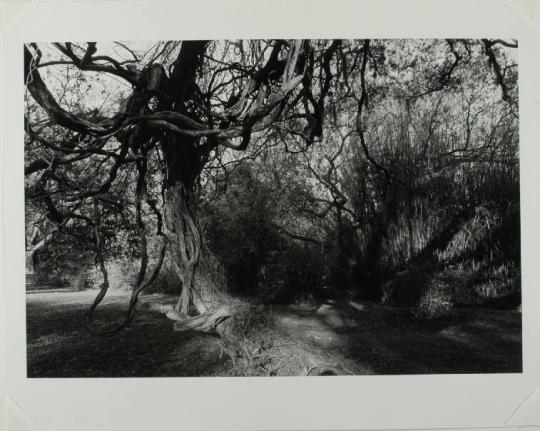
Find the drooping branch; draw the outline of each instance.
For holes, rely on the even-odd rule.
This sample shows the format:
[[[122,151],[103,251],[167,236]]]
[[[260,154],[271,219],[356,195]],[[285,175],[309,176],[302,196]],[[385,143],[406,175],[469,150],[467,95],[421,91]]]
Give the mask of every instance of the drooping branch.
[[[360,73],[360,85],[361,93],[358,102],[355,126],[356,126],[356,131],[359,137],[360,143],[365,156],[367,159],[374,167],[383,172],[387,180],[390,181],[392,177],[387,169],[376,161],[371,155],[366,142],[364,130],[363,112],[368,100],[368,95],[365,76],[367,65],[369,58],[369,54],[370,40],[365,40],[363,46],[362,63]]]
[[[445,90],[452,82],[452,78],[458,68],[459,65],[462,60],[462,57],[457,48],[458,40],[447,39],[446,42],[454,59],[448,64],[448,61],[439,72],[434,77],[436,78],[433,84],[428,86],[428,88],[424,90],[411,95],[405,98],[407,100],[412,100],[421,98],[437,92]],[[468,41],[464,40],[460,40],[462,44],[464,44],[466,49],[469,50]]]
[[[281,226],[275,223],[272,223],[272,227],[273,227],[281,233],[292,239],[310,243],[318,246],[322,246],[322,242],[314,238],[305,236],[306,235],[299,235],[301,234],[291,232],[287,230]]]
[[[507,47],[512,48],[517,48],[518,46],[518,45],[517,41],[513,40],[515,41],[510,42],[500,39],[493,39],[495,40],[491,40],[490,43],[492,45],[500,44]]]
[[[141,100],[141,92],[147,102],[151,95],[147,92],[154,94],[162,76],[160,67],[151,67],[144,76],[144,82],[147,86],[138,93],[133,93],[128,100],[127,112],[120,112],[115,116],[99,124],[89,121],[74,114],[61,107],[44,82],[38,70],[41,55],[38,51],[34,56],[26,45],[24,51],[24,70],[26,87],[34,99],[46,112],[52,119],[54,123],[73,131],[86,135],[91,135],[99,137],[106,137],[115,135],[141,121],[131,118],[131,112],[135,110],[135,116],[140,114]]]
[[[100,265],[101,271],[104,277],[104,283],[98,295],[95,299],[88,312],[87,317],[87,329],[91,334],[104,336],[113,335],[117,333],[126,327],[132,322],[135,315],[136,307],[140,293],[151,285],[155,280],[159,274],[165,257],[167,246],[167,241],[164,239],[160,248],[158,259],[151,274],[145,282],[142,282],[133,288],[127,312],[123,322],[116,326],[106,329],[98,329],[93,326],[93,316],[96,309],[105,296],[109,286],[107,275],[107,271],[104,265],[102,266],[100,260]]]
[[[138,276],[133,287],[128,309],[122,324],[106,329],[98,329],[92,326],[94,312],[105,296],[109,288],[108,275],[102,251],[103,244],[100,232],[100,215],[97,200],[94,200],[94,232],[96,240],[96,257],[104,280],[100,290],[89,310],[87,316],[87,327],[90,333],[96,335],[112,335],[120,331],[131,323],[135,315],[136,307],[140,293],[154,282],[158,275],[162,266],[165,256],[168,241],[166,237],[161,234],[162,240],[158,260],[151,274],[145,282],[148,264],[148,250],[145,226],[142,217],[142,203],[146,196],[146,183],[145,179],[146,171],[146,166],[145,162],[141,162],[138,166],[139,174],[137,181],[135,197],[136,221],[138,231],[141,250],[141,256]]]
[[[505,46],[517,47],[517,42],[515,45],[511,44],[511,45],[503,43],[504,41],[498,39],[493,41],[486,39],[482,40],[484,46],[485,52],[488,58],[489,63],[494,72],[497,84],[500,86],[503,100],[512,105],[515,103],[509,92],[509,90],[499,63],[493,49],[493,46],[498,43],[504,44]]]
[[[74,131],[86,133],[101,134],[107,134],[106,128],[83,119],[67,111],[61,107],[50,92],[42,79],[37,67],[39,60],[33,56],[26,45],[24,48],[24,70],[26,86],[30,93],[39,105],[51,116],[55,123]]]
[[[103,242],[100,230],[100,216],[97,202],[95,199],[93,207],[94,211],[94,218],[93,222],[95,242],[96,261],[98,262],[103,278],[103,282],[100,290],[88,312],[87,318],[88,328],[91,328],[93,314],[96,308],[105,296],[109,288],[108,273],[103,255]]]

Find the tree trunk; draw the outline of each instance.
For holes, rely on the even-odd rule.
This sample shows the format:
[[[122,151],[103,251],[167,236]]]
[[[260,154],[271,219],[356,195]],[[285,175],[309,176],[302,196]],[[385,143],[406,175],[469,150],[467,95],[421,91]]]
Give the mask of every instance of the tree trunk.
[[[25,258],[26,274],[34,274],[34,256],[35,250],[25,251]]]
[[[33,274],[35,269],[35,261],[36,253],[43,248],[52,237],[52,233],[48,233],[50,234],[45,235],[41,240],[36,243],[31,245],[25,252],[26,274]]]
[[[174,327],[179,331],[193,330],[207,332],[225,332],[226,320],[232,316],[238,304],[226,291],[226,283],[219,264],[204,245],[194,206],[194,199],[193,192],[187,188],[185,184],[178,182],[166,189],[165,196],[165,227],[169,245],[169,251],[181,281],[181,292],[179,298],[173,310],[169,310],[167,316],[177,322]]]
[[[169,251],[182,284],[179,299],[174,308],[166,313],[168,317],[176,321],[175,329],[180,331],[189,330],[224,332],[232,316],[240,310],[239,303],[227,294],[224,277],[220,272],[220,265],[205,246],[197,219],[195,192],[196,183],[211,150],[217,143],[208,138],[204,142],[198,138],[173,132],[166,135],[161,141],[161,147],[166,165],[166,174],[164,198],[164,221],[165,233],[168,237]],[[161,84],[161,91],[170,97],[161,101],[160,110],[173,110],[200,122],[198,110],[192,107],[201,104],[199,90],[196,82],[197,70],[201,64],[206,45],[206,41],[184,41],[182,45],[171,76]]]

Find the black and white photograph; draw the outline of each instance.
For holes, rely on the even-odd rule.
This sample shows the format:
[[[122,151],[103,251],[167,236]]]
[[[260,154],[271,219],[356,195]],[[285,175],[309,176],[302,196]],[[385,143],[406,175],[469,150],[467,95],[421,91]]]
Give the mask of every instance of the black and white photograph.
[[[522,349],[518,57],[518,39],[489,37],[474,39],[441,38],[347,39],[274,39],[29,41],[19,48],[24,51],[24,157],[26,348],[27,378],[166,377],[249,377],[523,373]]]

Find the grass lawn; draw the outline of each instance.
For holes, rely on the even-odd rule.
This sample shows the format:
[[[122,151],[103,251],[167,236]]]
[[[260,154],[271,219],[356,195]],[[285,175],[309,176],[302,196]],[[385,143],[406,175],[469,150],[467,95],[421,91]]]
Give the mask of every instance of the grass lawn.
[[[341,368],[344,374],[411,374],[446,373],[522,372],[521,317],[520,312],[489,309],[459,309],[449,316],[428,323],[412,318],[405,309],[351,301],[330,303],[308,310],[291,306],[269,307],[263,311],[268,317],[268,324],[260,338],[265,341],[258,351],[240,358],[231,357],[220,338],[212,335],[178,333],[173,330],[171,321],[155,308],[160,305],[174,303],[175,297],[161,294],[143,296],[134,322],[122,332],[110,337],[91,336],[85,332],[85,313],[95,295],[95,291],[56,291],[27,292],[27,353],[29,377],[110,377],[266,375],[302,375],[315,366],[332,366]],[[97,319],[104,322],[113,322],[121,317],[127,306],[128,296],[126,292],[116,291],[109,294],[98,308]]]

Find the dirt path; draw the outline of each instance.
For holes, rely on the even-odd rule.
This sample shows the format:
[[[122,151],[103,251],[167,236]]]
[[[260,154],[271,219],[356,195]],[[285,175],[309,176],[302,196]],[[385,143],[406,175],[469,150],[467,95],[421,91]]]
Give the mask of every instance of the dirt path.
[[[313,310],[304,310],[292,307],[276,310],[276,318],[283,330],[291,336],[334,358],[337,363],[357,374],[414,374],[439,373],[521,372],[521,314],[517,312],[488,309],[459,309],[449,316],[428,322],[414,319],[406,309],[370,303],[361,303],[354,301],[342,301],[337,303],[325,304]]]
[[[331,366],[341,370],[341,374],[414,374],[439,373],[517,372],[521,371],[521,316],[519,312],[481,309],[458,309],[453,315],[428,323],[413,319],[405,309],[348,301],[335,302],[313,307],[274,306],[265,310],[269,324],[260,337],[263,346],[256,353],[233,360],[224,351],[221,339],[210,335],[175,333],[169,320],[156,310],[161,306],[174,303],[175,297],[159,294],[143,296],[141,307],[133,324],[115,337],[91,337],[84,330],[85,312],[96,292],[51,291],[27,294],[28,377],[155,376],[283,375],[300,375],[317,366]],[[97,316],[101,321],[111,322],[120,317],[127,307],[127,292],[112,292],[104,301]]]

